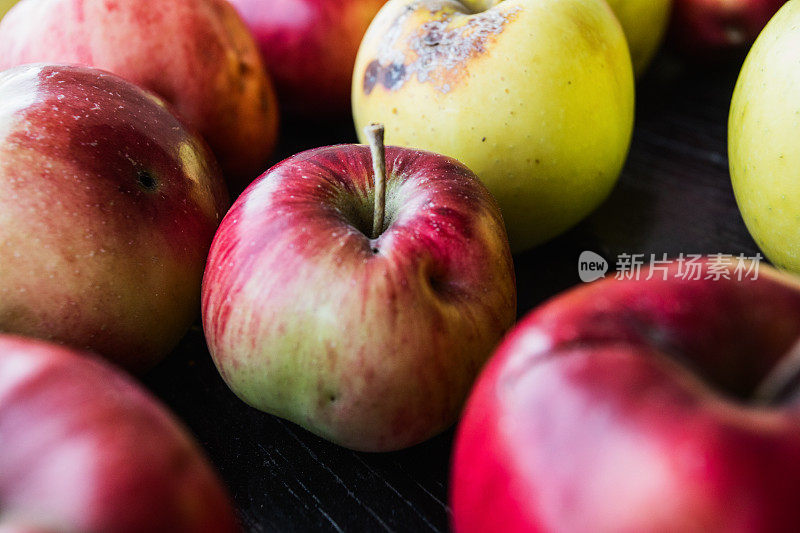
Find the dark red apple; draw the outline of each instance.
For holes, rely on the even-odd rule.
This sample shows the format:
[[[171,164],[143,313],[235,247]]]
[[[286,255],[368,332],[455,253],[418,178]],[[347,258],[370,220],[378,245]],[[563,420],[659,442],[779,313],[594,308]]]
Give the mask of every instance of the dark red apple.
[[[229,202],[219,169],[205,143],[178,120],[156,96],[112,74],[83,67],[33,65],[14,68],[0,73],[0,331],[38,337],[93,350],[137,373],[148,368],[170,352],[198,315],[202,274],[211,240]]]
[[[800,526],[800,402],[790,393],[800,361],[800,283],[763,265],[757,278],[691,281],[675,276],[677,267],[673,264],[666,282],[659,275],[648,281],[602,281],[567,292],[534,311],[510,333],[479,378],[457,432],[451,482],[454,527],[457,532],[485,531],[634,532],[795,532]]]
[[[671,37],[673,42],[679,49],[692,56],[705,58],[712,57],[734,50],[746,50],[754,41],[766,24],[787,0],[674,0],[671,27]]]
[[[393,147],[386,148],[385,179],[374,181],[369,147],[344,144],[307,151],[276,165],[243,193],[223,221],[213,243],[203,282],[203,323],[210,351],[223,378],[237,395],[252,406],[290,420],[341,445],[360,450],[381,451],[407,447],[431,437],[455,422],[476,374],[515,318],[516,297],[513,265],[504,226],[496,202],[472,172],[453,159],[431,153]],[[375,147],[377,162],[382,151]]]
[[[32,339],[0,335],[0,531],[20,533],[25,532],[137,533],[146,532],[225,533],[239,530],[228,496],[194,440],[167,411],[127,377],[91,356]]]
[[[226,0],[172,0],[157,2],[150,0],[26,0],[13,7],[0,24],[0,70],[25,63],[40,62],[78,64],[107,70],[154,92],[166,100],[184,121],[203,135],[214,151],[230,183],[239,190],[264,171],[276,141],[278,112],[276,98],[253,38],[240,18]]]
[[[371,21],[386,0],[231,0],[253,33],[275,83],[280,103],[291,113],[319,119],[348,115],[350,111],[350,94],[353,69],[361,40]]]

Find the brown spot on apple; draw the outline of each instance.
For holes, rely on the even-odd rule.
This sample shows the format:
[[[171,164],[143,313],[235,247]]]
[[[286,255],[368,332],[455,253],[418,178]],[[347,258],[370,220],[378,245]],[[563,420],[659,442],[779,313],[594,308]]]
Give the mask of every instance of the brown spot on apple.
[[[515,18],[521,8],[509,10],[494,9],[473,14],[455,10],[452,5],[434,2],[440,8],[432,9],[430,1],[419,0],[400,13],[390,25],[375,57],[365,68],[363,80],[363,92],[369,95],[378,84],[391,91],[399,89],[415,75],[419,83],[429,83],[442,93],[449,93],[467,74],[470,60],[489,51],[490,46],[504,30],[507,24]],[[426,10],[435,18],[417,27],[409,18]]]
[[[253,70],[254,70],[253,66],[249,65],[247,61],[246,62],[242,56],[238,61],[239,72],[242,78],[246,78],[252,75]]]
[[[144,190],[148,192],[153,192],[157,190],[158,186],[158,181],[153,172],[147,169],[138,169],[136,172],[137,182],[140,187]]]

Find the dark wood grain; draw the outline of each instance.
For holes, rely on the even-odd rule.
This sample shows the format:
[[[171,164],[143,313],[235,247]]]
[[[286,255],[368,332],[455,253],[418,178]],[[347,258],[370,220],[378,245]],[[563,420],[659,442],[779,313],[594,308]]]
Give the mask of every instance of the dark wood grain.
[[[146,383],[181,417],[201,442],[231,491],[246,531],[445,531],[448,527],[447,477],[453,431],[407,451],[387,454],[356,453],[334,446],[287,422],[259,412],[240,402],[224,385],[208,355],[199,326],[190,333],[175,353],[147,377]],[[589,219],[565,235],[537,249],[516,257],[520,314],[578,282],[577,259],[582,250],[596,251],[613,263],[619,253],[724,253],[754,255],[757,251],[739,215],[730,186],[726,154],[727,111],[738,70],[738,64],[716,69],[689,67],[663,56],[639,86],[636,127],[630,156],[619,185],[605,204]],[[347,120],[335,125],[285,124],[282,156],[320,145],[352,142],[356,135]]]

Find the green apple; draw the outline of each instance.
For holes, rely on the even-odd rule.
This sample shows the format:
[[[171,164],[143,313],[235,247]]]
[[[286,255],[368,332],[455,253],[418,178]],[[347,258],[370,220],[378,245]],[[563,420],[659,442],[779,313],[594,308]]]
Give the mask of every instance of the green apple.
[[[356,61],[352,92],[354,119],[359,132],[372,121],[387,124],[386,143],[423,149],[451,156],[465,163],[479,176],[500,203],[513,251],[520,251],[550,239],[579,222],[608,197],[625,161],[632,131],[634,107],[634,78],[629,52],[621,26],[604,0],[390,0],[374,19],[363,40]]]
[[[669,22],[672,4],[672,0],[607,0],[622,26],[628,41],[633,64],[636,75],[640,76],[646,69],[661,44]]]
[[[747,227],[757,244],[771,261],[780,267],[800,274],[800,129],[800,1],[791,0],[772,19],[755,42],[744,64],[735,88],[729,116],[729,160],[732,183],[737,202]]]
[[[18,0],[0,0],[0,19],[16,4]]]

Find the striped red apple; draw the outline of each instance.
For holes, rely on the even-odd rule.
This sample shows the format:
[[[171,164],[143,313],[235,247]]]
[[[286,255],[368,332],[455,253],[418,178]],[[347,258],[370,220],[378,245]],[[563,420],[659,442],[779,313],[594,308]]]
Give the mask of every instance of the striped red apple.
[[[384,153],[375,140],[375,171],[369,147],[356,145],[326,147],[304,152],[276,165],[243,193],[225,218],[213,242],[203,282],[203,325],[213,359],[229,387],[248,404],[295,422],[336,443],[359,450],[384,451],[412,446],[453,425],[475,376],[498,341],[514,321],[516,301],[514,274],[508,242],[497,204],[471,171],[453,159],[427,152],[390,147]]]

